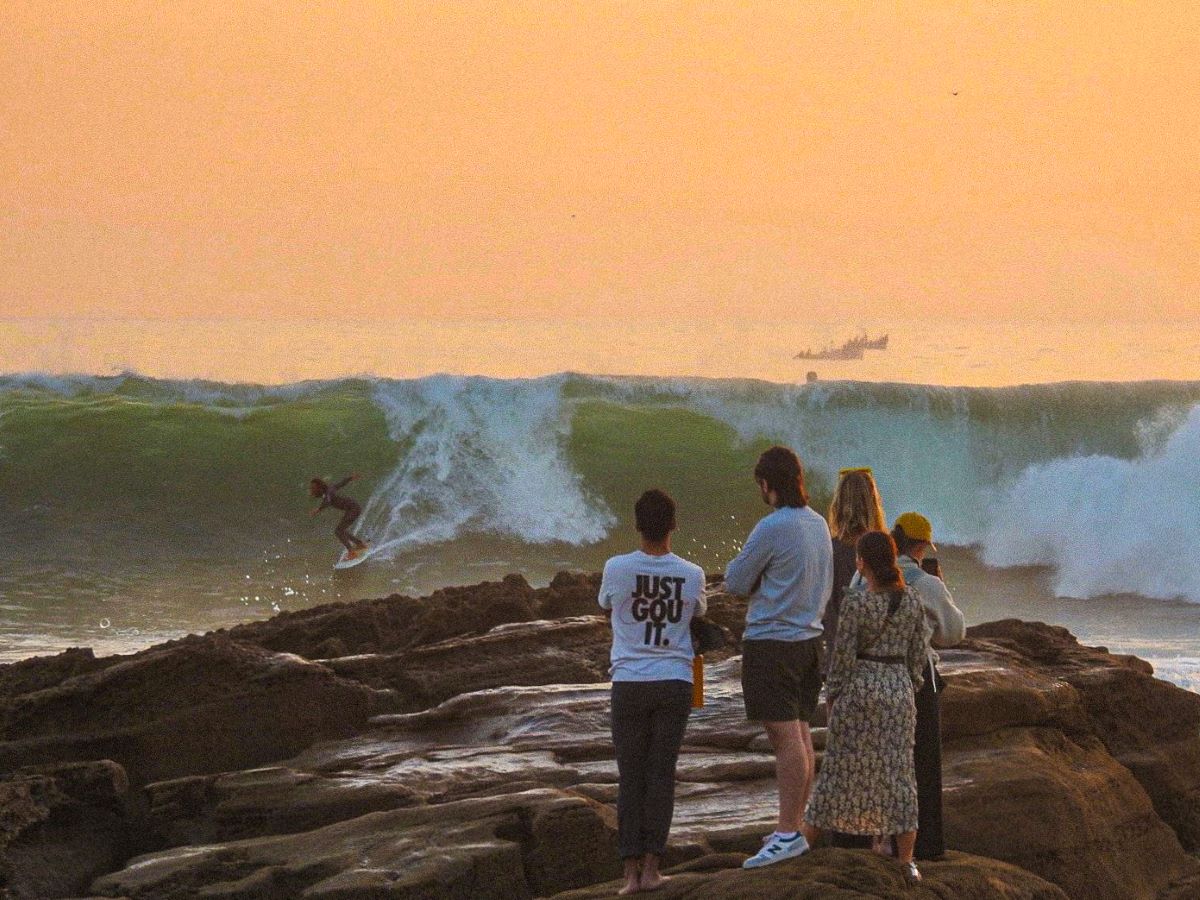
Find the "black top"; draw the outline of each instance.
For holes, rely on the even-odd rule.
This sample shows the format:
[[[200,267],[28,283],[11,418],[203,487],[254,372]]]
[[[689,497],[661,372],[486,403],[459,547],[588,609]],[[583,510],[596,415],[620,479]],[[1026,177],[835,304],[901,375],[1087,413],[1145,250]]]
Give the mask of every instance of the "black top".
[[[822,620],[826,648],[831,652],[835,638],[841,601],[845,590],[857,570],[856,558],[857,558],[856,548],[853,543],[846,543],[836,538],[832,538],[833,564],[833,587]]]
[[[358,508],[357,502],[350,498],[340,496],[336,492],[348,484],[352,480],[352,476],[348,476],[335,484],[327,487],[324,492],[318,510],[330,507],[344,511]]]

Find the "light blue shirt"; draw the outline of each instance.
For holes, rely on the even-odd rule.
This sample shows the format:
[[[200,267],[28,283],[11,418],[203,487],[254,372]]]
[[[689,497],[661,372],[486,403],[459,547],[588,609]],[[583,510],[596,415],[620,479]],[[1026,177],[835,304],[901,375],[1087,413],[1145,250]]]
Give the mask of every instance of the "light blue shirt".
[[[796,641],[819,637],[823,631],[821,619],[832,590],[833,568],[831,536],[826,520],[809,507],[782,507],[761,519],[752,531],[739,555],[728,566],[725,573],[726,587],[730,592],[749,598],[746,627],[743,638]]]

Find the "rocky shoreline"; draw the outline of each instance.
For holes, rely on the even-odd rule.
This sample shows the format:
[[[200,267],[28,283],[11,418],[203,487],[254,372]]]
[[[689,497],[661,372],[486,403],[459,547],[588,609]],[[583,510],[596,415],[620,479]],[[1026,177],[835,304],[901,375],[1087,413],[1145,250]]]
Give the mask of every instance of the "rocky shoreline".
[[[615,894],[615,771],[607,721],[608,627],[594,604],[599,577],[562,573],[547,588],[533,589],[520,576],[417,598],[399,597],[318,607],[156,646],[129,656],[96,658],[86,649],[0,666],[0,894],[7,898],[433,898],[601,897]],[[730,632],[729,648],[708,658],[706,707],[693,713],[681,759],[669,864],[675,873],[661,897],[1087,898],[1091,900],[1195,900],[1200,890],[1200,696],[1156,679],[1146,662],[1082,646],[1061,627],[1010,620],[974,626],[965,645],[944,654],[945,804],[948,858],[922,867],[927,881],[906,892],[898,867],[867,852],[821,849],[795,861],[748,873],[738,867],[771,826],[775,801],[772,758],[761,735],[741,715],[738,646],[745,605],[728,594],[710,598],[710,616]]]

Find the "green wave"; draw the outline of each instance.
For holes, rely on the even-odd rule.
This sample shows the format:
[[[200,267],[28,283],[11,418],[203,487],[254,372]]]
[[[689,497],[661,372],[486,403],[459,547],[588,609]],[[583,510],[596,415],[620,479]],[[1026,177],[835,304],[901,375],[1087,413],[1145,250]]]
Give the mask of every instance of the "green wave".
[[[5,483],[0,509],[5,543],[32,555],[90,557],[114,554],[190,555],[236,553],[240,547],[260,547],[265,532],[307,541],[313,528],[305,517],[307,480],[315,475],[338,475],[353,470],[381,476],[397,464],[397,448],[389,438],[383,416],[364,390],[342,390],[331,396],[313,397],[237,410],[175,400],[164,404],[125,394],[59,398],[10,397],[0,405],[0,455]]]
[[[1200,383],[1072,384],[986,389],[838,382],[810,386],[696,379],[611,378],[575,375],[520,381],[440,377],[407,381],[353,379],[272,387],[158,380],[126,375],[107,378],[0,377],[0,534],[5,558],[208,557],[259,551],[267,543],[328,551],[332,517],[315,525],[306,518],[308,478],[360,471],[365,478],[350,491],[365,503],[373,526],[407,550],[406,535],[428,533],[430,542],[457,541],[462,549],[526,542],[543,514],[567,522],[588,506],[598,512],[580,535],[604,535],[563,541],[595,544],[593,556],[629,542],[632,502],[646,486],[662,486],[680,501],[680,544],[706,565],[724,562],[763,510],[750,474],[760,449],[780,440],[801,452],[814,505],[823,510],[839,466],[871,464],[887,487],[885,499],[937,513],[947,534],[969,541],[979,528],[974,508],[981,493],[1039,462],[1090,453],[1132,460],[1166,438],[1200,398]],[[553,488],[521,483],[556,470],[554,459],[532,469],[522,464],[533,454],[560,454],[569,472]],[[554,491],[575,490],[583,495],[557,507]],[[477,478],[460,489],[456,477],[470,470]]]

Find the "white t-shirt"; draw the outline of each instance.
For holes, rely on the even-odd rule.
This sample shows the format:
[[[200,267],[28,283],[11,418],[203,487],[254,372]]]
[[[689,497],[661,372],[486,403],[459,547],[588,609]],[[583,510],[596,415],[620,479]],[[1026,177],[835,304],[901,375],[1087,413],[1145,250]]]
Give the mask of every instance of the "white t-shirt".
[[[656,557],[639,550],[608,559],[605,566],[598,600],[601,607],[612,610],[613,645],[610,653],[612,681],[640,681],[679,680],[691,683],[693,652],[690,631],[691,617],[706,610],[704,571],[700,567],[671,553]]]

